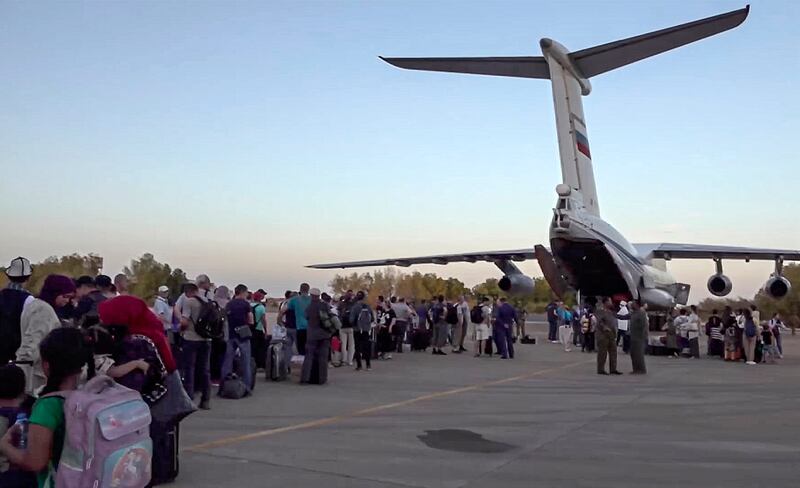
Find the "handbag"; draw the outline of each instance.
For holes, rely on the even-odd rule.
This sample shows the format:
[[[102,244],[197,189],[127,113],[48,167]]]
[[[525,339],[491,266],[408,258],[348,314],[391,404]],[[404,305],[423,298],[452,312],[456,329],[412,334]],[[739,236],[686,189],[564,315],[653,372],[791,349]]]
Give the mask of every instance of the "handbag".
[[[167,388],[165,394],[154,404],[150,406],[151,414],[154,422],[165,425],[169,425],[179,422],[184,418],[197,410],[197,408],[189,397],[184,388],[178,370],[168,374],[164,380],[164,386]]]
[[[252,331],[249,325],[244,325],[235,328],[234,331],[239,339],[245,340],[252,338]]]

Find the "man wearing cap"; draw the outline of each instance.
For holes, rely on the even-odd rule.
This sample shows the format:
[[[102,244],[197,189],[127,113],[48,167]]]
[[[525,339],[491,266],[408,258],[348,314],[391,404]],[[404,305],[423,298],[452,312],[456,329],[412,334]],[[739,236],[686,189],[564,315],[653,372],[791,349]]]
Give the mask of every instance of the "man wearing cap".
[[[305,312],[305,317],[307,321],[307,339],[305,347],[305,354],[300,383],[324,384],[327,380],[328,361],[330,346],[331,333],[321,326],[320,312],[330,313],[330,308],[328,304],[321,300],[321,294],[319,289],[313,287],[309,292],[311,297],[310,302]]]
[[[4,269],[9,281],[7,287],[0,292],[0,364],[5,364],[15,359],[15,354],[21,343],[20,318],[24,307],[34,300],[33,296],[23,288],[33,272],[29,260],[23,257],[17,257],[10,262],[9,266]]]
[[[163,285],[158,288],[153,308],[155,313],[161,321],[166,335],[172,330],[172,319],[173,315],[172,308],[168,303],[169,287]]]

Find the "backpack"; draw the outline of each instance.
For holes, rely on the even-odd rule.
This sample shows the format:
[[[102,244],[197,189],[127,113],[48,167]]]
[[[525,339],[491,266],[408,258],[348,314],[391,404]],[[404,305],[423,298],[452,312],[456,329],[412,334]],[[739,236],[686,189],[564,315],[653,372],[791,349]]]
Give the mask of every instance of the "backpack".
[[[195,295],[194,299],[198,300],[201,304],[201,311],[197,321],[194,325],[195,332],[201,337],[208,339],[221,339],[224,335],[224,323],[220,309],[217,303],[213,300],[205,301]]]
[[[2,290],[0,293],[0,364],[4,364],[15,359],[16,353],[21,344],[21,336],[20,321],[22,309],[25,301],[28,295],[27,292],[14,290]],[[14,303],[15,296],[18,303]]]
[[[458,324],[458,316],[457,307],[452,304],[447,304],[447,312],[445,317],[445,321],[449,324],[453,325]]]
[[[744,332],[745,336],[749,338],[754,338],[757,334],[757,329],[756,325],[752,319],[748,319],[745,323]]]
[[[443,314],[443,305],[439,304],[433,305],[430,311],[432,323],[436,324],[440,322]]]
[[[483,311],[481,305],[477,305],[472,308],[470,315],[471,322],[477,324],[483,323],[484,319]]]
[[[366,305],[362,304],[362,307],[357,317],[356,325],[359,331],[365,332],[370,330],[372,322],[372,313],[370,309]]]
[[[328,311],[320,309],[319,313],[320,321],[320,327],[327,332],[332,333],[336,333],[342,326],[341,322],[338,316]]]
[[[123,486],[127,488],[145,488],[151,479],[152,443],[149,434],[151,419],[149,407],[142,399],[139,393],[116,383],[109,376],[99,375],[88,381],[81,389],[69,392],[56,392],[43,397],[64,397],[65,433],[63,451],[55,477],[55,485],[61,488],[74,488]]]

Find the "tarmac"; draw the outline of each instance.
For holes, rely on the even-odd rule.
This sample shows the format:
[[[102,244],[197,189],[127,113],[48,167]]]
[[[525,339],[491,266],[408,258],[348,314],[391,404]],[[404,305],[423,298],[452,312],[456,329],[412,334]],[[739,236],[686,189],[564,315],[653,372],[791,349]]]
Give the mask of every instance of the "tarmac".
[[[785,357],[779,364],[751,366],[714,359],[674,359],[647,356],[648,376],[597,376],[594,355],[541,341],[545,328],[533,326],[538,345],[516,345],[516,359],[476,358],[470,353],[441,357],[419,352],[395,354],[392,361],[373,361],[373,371],[356,372],[347,367],[331,368],[327,386],[301,385],[295,382],[268,383],[260,372],[254,396],[239,400],[213,399],[211,411],[198,411],[181,424],[181,474],[173,487],[389,488],[394,487],[458,488],[489,487],[751,487],[763,484],[772,487],[797,487],[800,483],[800,338],[784,334]],[[620,371],[630,372],[630,358],[620,352]]]

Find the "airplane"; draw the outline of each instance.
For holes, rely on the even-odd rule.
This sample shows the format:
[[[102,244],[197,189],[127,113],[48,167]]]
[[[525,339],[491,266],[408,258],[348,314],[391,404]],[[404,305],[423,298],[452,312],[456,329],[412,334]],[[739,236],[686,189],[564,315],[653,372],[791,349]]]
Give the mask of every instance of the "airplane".
[[[549,228],[550,248],[538,244],[532,249],[474,252],[310,265],[309,268],[328,269],[385,266],[402,266],[486,261],[494,263],[504,275],[498,284],[506,293],[518,295],[533,292],[534,281],[516,266],[515,262],[537,259],[544,276],[557,296],[562,297],[571,290],[583,297],[612,297],[615,301],[639,299],[654,309],[668,309],[688,302],[689,285],[678,283],[666,269],[666,261],[673,259],[711,259],[716,265],[716,272],[708,279],[707,288],[711,294],[721,297],[730,294],[732,282],[723,272],[723,260],[773,260],[776,266],[763,287],[764,292],[773,298],[782,298],[791,291],[791,283],[782,274],[783,262],[800,260],[800,250],[789,250],[671,243],[631,244],[610,224],[601,217],[581,96],[588,96],[592,89],[589,78],[737,27],[744,22],[749,12],[749,5],[744,8],[692,22],[573,52],[554,40],[545,37],[539,41],[543,56],[529,57],[380,58],[390,64],[403,69],[542,79],[551,80],[555,112],[562,181],[555,189],[558,197]]]

